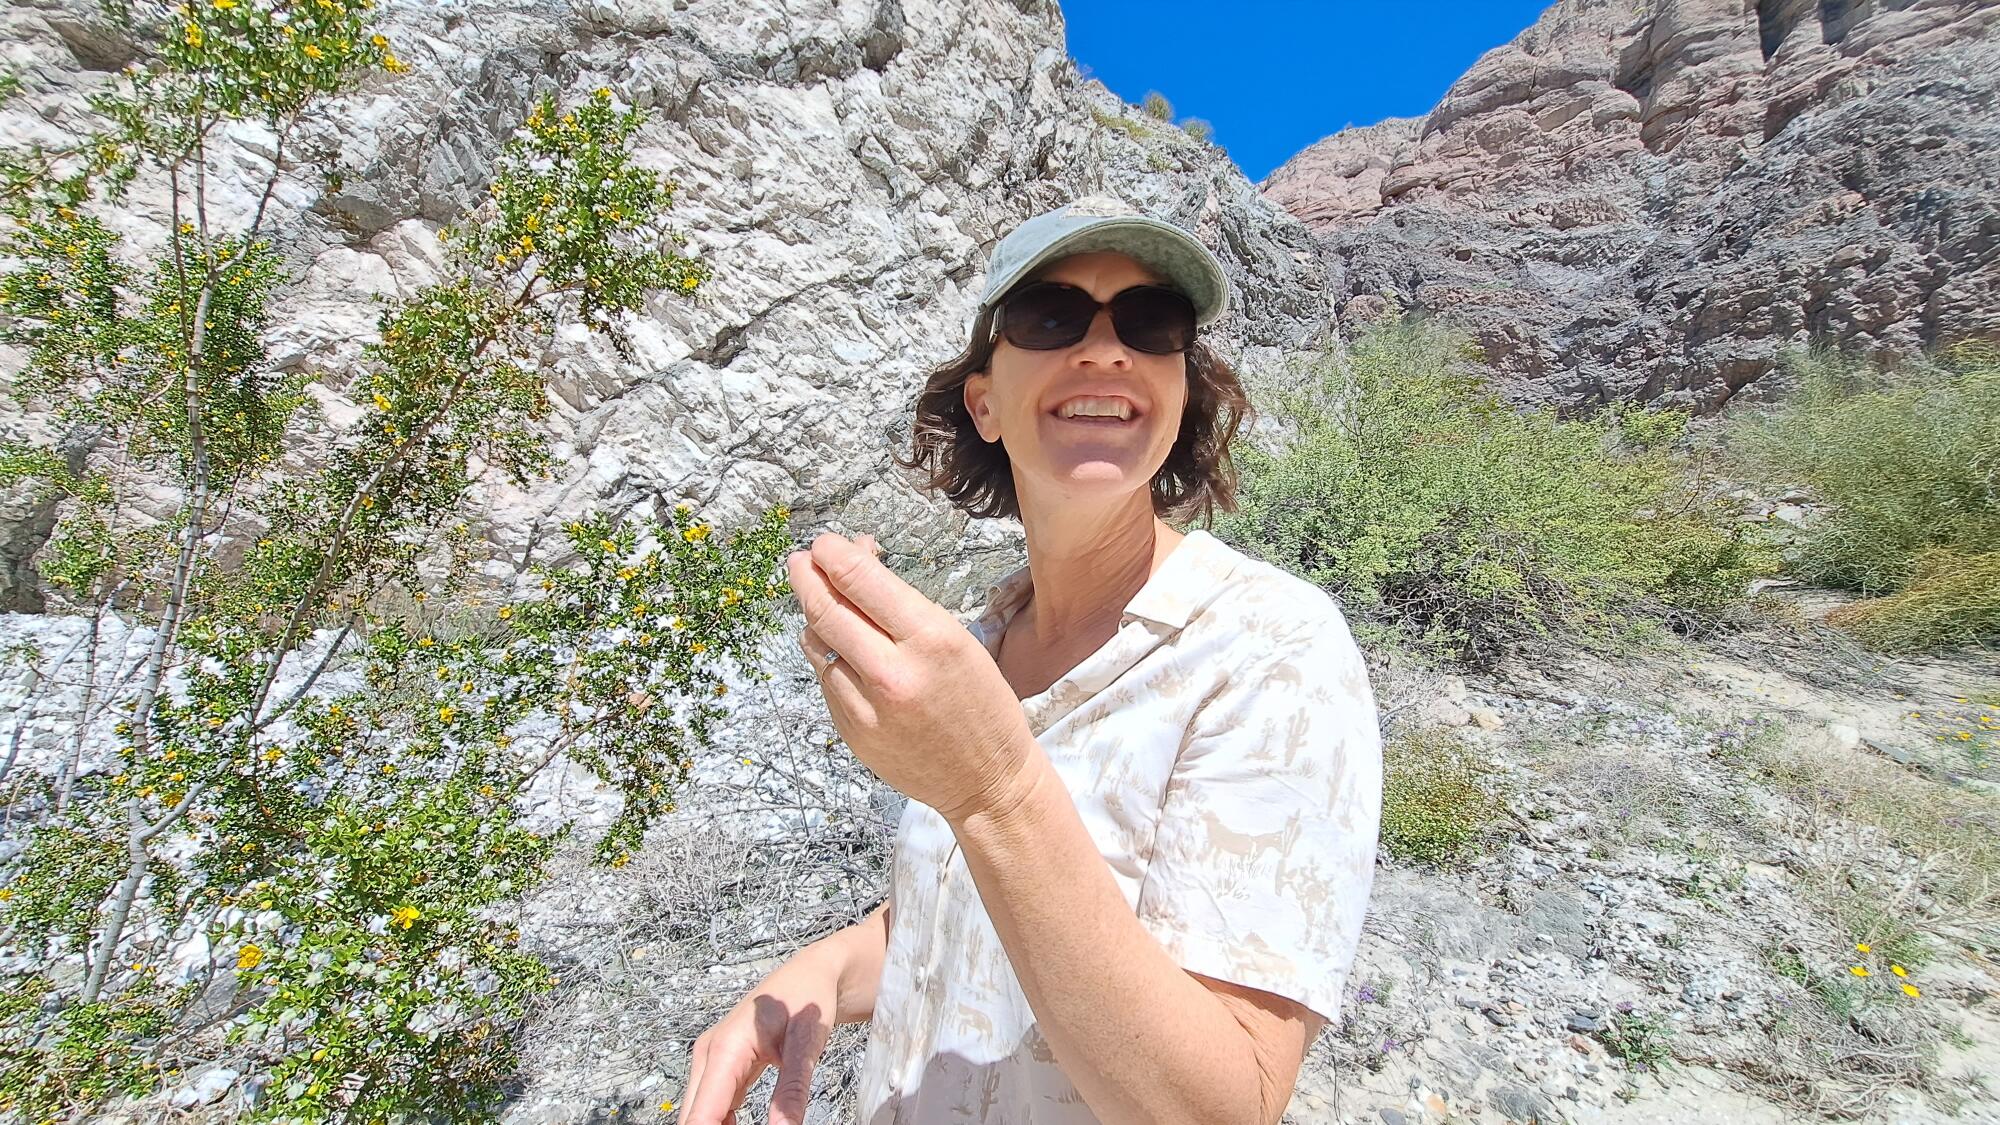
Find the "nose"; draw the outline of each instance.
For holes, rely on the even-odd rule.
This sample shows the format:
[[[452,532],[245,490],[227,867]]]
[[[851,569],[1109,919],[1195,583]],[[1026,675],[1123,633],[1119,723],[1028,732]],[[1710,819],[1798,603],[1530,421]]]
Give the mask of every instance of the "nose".
[[[1108,308],[1100,308],[1093,318],[1085,337],[1075,347],[1072,358],[1078,362],[1086,362],[1109,366],[1130,366],[1132,362],[1130,350],[1118,336]]]

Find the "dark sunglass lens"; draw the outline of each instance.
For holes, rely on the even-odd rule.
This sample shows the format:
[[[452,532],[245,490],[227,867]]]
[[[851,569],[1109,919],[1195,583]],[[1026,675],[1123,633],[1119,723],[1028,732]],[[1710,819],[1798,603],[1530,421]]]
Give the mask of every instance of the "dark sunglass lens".
[[[1175,291],[1156,287],[1130,289],[1118,295],[1112,302],[1112,317],[1120,338],[1135,349],[1155,354],[1167,354],[1187,350],[1195,338],[1195,310],[1187,298]]]
[[[1006,301],[1003,328],[1004,336],[1018,347],[1036,350],[1047,350],[1072,345],[1087,332],[1089,323],[1096,310],[1096,304],[1087,292],[1074,287],[1054,284],[1042,284],[1025,288]]]

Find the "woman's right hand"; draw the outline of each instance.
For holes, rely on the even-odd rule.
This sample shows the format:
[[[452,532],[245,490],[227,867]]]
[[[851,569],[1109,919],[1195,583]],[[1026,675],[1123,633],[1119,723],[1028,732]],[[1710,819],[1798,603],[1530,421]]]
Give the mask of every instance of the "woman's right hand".
[[[768,976],[694,1042],[688,1079],[676,1125],[737,1125],[737,1115],[750,1089],[767,1067],[778,1066],[779,1073],[769,1113],[769,1125],[803,1125],[811,1088],[811,1076],[835,1025],[841,968],[831,960],[802,953]]]

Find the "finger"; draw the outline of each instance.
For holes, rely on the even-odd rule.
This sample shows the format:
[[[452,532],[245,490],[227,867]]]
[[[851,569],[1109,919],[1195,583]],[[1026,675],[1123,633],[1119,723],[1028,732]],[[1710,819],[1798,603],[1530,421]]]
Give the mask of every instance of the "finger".
[[[705,1066],[706,1056],[713,1039],[705,1038],[698,1038],[692,1056],[688,1079],[682,1091],[675,1125],[688,1125],[696,1093],[700,1088],[700,1081]]]
[[[835,588],[808,551],[797,551],[787,557],[786,564],[791,583],[807,622],[830,647],[840,652],[843,660],[864,671],[888,666],[895,652],[895,642],[850,600]]]
[[[769,1113],[769,1125],[803,1125],[811,1088],[811,1073],[824,1047],[831,1029],[826,1021],[818,1017],[817,1008],[810,1008],[792,1020],[788,1028],[780,1058],[779,1073]]]
[[[932,623],[935,607],[930,600],[901,579],[866,548],[832,532],[815,537],[810,551],[813,561],[834,587],[891,638],[901,641]],[[833,635],[836,642],[843,638]]]
[[[759,1069],[750,1052],[736,1045],[714,1045],[708,1051],[702,1076],[702,1085],[694,1090],[688,1117],[688,1125],[715,1125],[722,1122],[740,1106]]]

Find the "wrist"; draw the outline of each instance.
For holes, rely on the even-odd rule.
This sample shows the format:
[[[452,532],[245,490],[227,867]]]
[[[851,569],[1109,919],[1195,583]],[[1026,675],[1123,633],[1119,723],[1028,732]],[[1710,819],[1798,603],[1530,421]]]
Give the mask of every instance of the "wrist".
[[[984,791],[964,808],[947,813],[940,811],[954,831],[960,834],[1010,827],[1025,817],[1032,816],[1035,804],[1047,781],[1055,776],[1053,766],[1037,742],[1029,736],[1024,752],[1019,755],[1018,764],[1012,773],[989,784]]]

